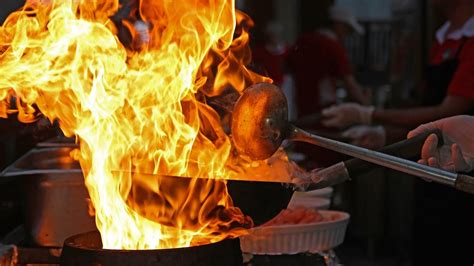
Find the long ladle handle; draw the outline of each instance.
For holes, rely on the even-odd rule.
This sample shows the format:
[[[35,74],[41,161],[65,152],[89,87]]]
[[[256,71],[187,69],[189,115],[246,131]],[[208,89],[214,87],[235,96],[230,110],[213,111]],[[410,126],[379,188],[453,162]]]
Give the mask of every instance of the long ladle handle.
[[[291,126],[290,140],[306,142],[312,144],[334,151],[354,157],[382,166],[395,170],[416,176],[435,182],[453,187],[466,192],[474,194],[474,178],[466,175],[460,175],[443,170],[423,165],[404,159],[379,152],[363,148],[353,145],[315,135],[294,126]]]
[[[377,151],[382,153],[405,159],[412,160],[420,158],[422,148],[426,140],[429,136],[433,134],[437,135],[438,139],[438,147],[442,147],[440,146],[443,145],[443,136],[441,130],[437,129],[433,130],[430,130],[422,133],[409,139],[406,139],[390,145],[384,147]],[[351,159],[344,162],[344,163],[350,176],[353,177],[366,173],[373,169],[377,166],[372,163],[356,158]]]

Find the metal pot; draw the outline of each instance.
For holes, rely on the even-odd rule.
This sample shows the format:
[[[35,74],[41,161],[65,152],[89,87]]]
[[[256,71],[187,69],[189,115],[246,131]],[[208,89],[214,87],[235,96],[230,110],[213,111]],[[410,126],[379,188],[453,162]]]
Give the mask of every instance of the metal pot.
[[[96,229],[94,218],[88,214],[88,205],[89,197],[85,186],[82,172],[77,162],[72,159],[69,155],[73,148],[56,148],[34,149],[30,151],[2,172],[2,178],[0,182],[14,181],[22,188],[24,203],[24,224],[32,239],[37,245],[49,247],[61,247],[66,238],[79,233]]]
[[[75,138],[68,138],[58,134],[59,136],[49,139],[39,143],[37,143],[36,147],[41,148],[51,148],[70,147],[77,148],[80,146],[76,143]]]
[[[56,247],[61,247],[66,238],[80,233],[97,230],[93,218],[88,213],[88,194],[84,184],[82,171],[78,163],[69,156],[74,147],[56,147],[54,148],[36,148],[30,151],[1,173],[0,183],[11,182],[17,182],[22,188],[24,201],[25,226],[35,243],[41,246]],[[264,223],[272,218],[286,207],[292,196],[293,190],[279,183],[271,183],[228,181],[228,189],[236,207],[240,208],[244,214],[253,218],[255,225]],[[186,178],[179,178],[174,182],[191,182]]]

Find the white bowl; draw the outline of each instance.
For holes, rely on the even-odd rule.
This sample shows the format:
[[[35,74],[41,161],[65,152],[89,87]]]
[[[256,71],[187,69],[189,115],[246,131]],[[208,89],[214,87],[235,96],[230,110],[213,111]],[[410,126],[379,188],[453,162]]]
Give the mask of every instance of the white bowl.
[[[325,188],[311,191],[303,192],[295,192],[294,195],[296,197],[314,197],[331,198],[334,190],[332,187],[327,187]]]
[[[326,198],[308,197],[295,197],[293,196],[290,201],[288,205],[289,210],[299,206],[319,210],[325,210],[329,209],[331,202],[330,200]]]
[[[336,211],[320,211],[321,215],[326,216],[338,215],[338,218],[332,221],[298,225],[286,225],[262,227],[257,227],[250,230],[250,234],[241,237],[240,239],[242,252],[260,255],[296,254],[300,253],[324,251],[332,249],[343,243],[347,226],[349,222],[350,214]]]

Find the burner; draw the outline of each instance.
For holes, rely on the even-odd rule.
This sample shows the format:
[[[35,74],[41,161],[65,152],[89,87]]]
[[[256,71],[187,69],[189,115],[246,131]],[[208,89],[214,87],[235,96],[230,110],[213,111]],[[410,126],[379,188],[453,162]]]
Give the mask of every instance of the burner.
[[[327,251],[329,252],[310,253],[306,253],[287,255],[284,254],[280,255],[250,255],[248,261],[243,265],[248,266],[330,266],[341,265],[333,251]]]
[[[103,249],[99,232],[89,232],[70,237],[65,240],[63,250],[61,257],[61,265],[65,266],[76,265],[102,265],[100,266],[112,265],[116,266],[123,265],[166,265],[189,266],[219,266],[224,265],[235,266],[243,264],[242,254],[240,248],[240,241],[237,239],[227,239],[217,243],[200,246],[185,248],[154,250],[115,250]]]

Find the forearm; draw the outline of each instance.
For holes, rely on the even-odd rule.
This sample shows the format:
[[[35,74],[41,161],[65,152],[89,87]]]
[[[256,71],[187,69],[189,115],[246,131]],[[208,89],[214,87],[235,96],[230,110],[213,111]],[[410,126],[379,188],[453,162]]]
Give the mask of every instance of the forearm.
[[[464,114],[468,112],[474,108],[474,100],[456,96],[447,96],[444,100],[442,104],[430,107],[408,108],[410,109],[375,110],[372,115],[372,123],[387,124],[412,128],[421,124],[447,117]]]

